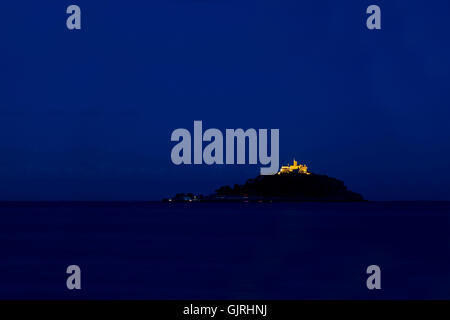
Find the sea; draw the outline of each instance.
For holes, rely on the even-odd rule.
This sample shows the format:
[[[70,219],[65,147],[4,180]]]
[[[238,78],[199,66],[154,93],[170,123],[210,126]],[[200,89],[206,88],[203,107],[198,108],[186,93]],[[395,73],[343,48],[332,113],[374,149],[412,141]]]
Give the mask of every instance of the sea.
[[[151,202],[4,202],[0,204],[0,299],[256,299],[450,299],[450,202],[270,203],[173,203]],[[66,283],[69,276],[66,269],[72,265],[79,266],[81,289],[69,290]],[[380,271],[380,289],[369,290],[367,286],[367,267],[377,265]]]

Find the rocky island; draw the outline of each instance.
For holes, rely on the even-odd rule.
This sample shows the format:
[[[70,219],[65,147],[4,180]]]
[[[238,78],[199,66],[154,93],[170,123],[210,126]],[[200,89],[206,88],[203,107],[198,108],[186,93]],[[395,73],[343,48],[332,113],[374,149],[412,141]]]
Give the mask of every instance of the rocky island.
[[[198,201],[207,202],[283,202],[306,201],[364,201],[363,196],[357,193],[348,190],[343,181],[323,175],[310,173],[306,165],[299,165],[295,159],[293,165],[283,166],[277,174],[273,175],[260,175],[254,179],[249,179],[242,185],[235,184],[233,187],[227,186],[222,186],[209,196],[195,195],[191,193],[183,194],[178,194],[174,197],[169,199],[164,199],[164,201],[175,202],[194,202]]]

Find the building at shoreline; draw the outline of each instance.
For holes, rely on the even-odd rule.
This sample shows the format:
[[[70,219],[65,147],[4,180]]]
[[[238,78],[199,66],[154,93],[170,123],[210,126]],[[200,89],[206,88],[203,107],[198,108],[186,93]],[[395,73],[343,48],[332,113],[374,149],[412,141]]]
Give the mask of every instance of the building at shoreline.
[[[293,165],[282,166],[279,172],[277,173],[279,174],[296,173],[305,174],[309,175],[310,173],[308,172],[307,167],[306,165],[298,164],[296,160],[294,158],[293,163]]]

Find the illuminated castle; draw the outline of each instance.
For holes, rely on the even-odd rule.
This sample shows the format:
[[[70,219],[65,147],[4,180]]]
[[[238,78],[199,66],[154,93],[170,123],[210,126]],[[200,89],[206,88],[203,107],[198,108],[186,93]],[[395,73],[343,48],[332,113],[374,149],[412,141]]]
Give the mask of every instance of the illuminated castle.
[[[282,166],[278,174],[292,173],[293,172],[298,173],[305,174],[309,175],[310,174],[307,170],[307,166],[305,165],[298,165],[297,161],[294,158],[294,162],[292,166],[289,166],[289,164],[286,166]]]

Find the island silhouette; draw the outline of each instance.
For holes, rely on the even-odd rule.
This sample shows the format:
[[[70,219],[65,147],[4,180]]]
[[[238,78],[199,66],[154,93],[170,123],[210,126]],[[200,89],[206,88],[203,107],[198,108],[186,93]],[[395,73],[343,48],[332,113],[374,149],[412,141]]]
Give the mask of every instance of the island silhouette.
[[[299,165],[295,159],[293,165],[282,166],[279,172],[273,175],[260,175],[253,179],[248,179],[243,185],[235,184],[233,187],[229,186],[222,186],[216,190],[213,194],[205,196],[191,193],[178,193],[174,197],[162,200],[170,202],[279,202],[312,201],[364,201],[363,196],[355,192],[348,190],[343,181],[325,175],[310,173],[306,165]]]

